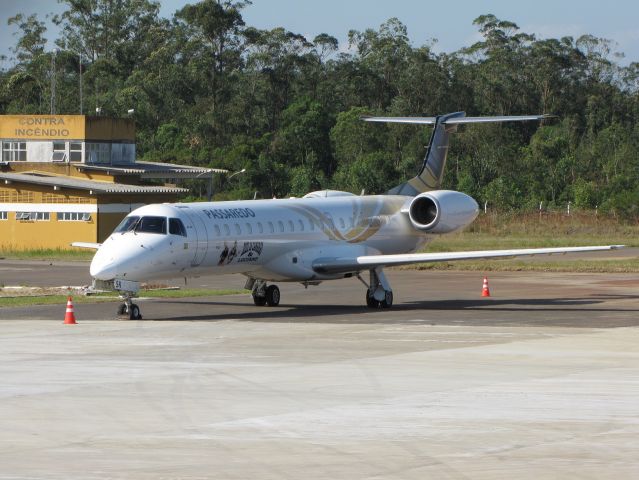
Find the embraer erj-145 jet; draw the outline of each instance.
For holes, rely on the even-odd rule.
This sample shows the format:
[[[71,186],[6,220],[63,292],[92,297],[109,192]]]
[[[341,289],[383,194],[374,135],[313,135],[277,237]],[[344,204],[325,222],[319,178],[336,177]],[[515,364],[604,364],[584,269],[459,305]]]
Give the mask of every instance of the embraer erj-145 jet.
[[[606,246],[433,253],[414,253],[438,235],[459,231],[474,221],[480,209],[474,199],[461,192],[440,189],[446,161],[450,135],[461,125],[472,123],[541,120],[545,115],[486,117],[466,117],[464,111],[435,117],[364,117],[365,121],[434,125],[424,164],[417,176],[382,195],[357,196],[347,192],[329,190],[310,193],[302,198],[146,205],[130,213],[103,244],[74,243],[74,245],[98,249],[89,268],[96,286],[120,291],[124,300],[117,313],[133,319],[141,318],[139,307],[131,301],[139,289],[139,282],[164,278],[178,278],[214,273],[238,273],[247,276],[246,288],[251,290],[255,306],[277,306],[280,301],[280,291],[276,285],[268,282],[299,282],[305,285],[316,285],[323,281],[354,277],[366,284],[365,301],[370,308],[390,308],[393,302],[392,289],[383,271],[384,267],[416,263],[603,250],[610,250],[618,246]],[[369,271],[368,284],[360,275]]]

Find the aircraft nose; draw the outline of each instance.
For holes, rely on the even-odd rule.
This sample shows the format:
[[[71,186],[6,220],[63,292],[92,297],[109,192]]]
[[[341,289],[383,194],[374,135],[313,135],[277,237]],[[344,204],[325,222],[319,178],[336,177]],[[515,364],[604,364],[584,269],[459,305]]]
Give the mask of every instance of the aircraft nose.
[[[110,280],[115,278],[117,267],[113,253],[113,249],[108,245],[103,245],[98,250],[94,256],[90,265],[90,273],[92,277],[101,280]]]
[[[116,264],[113,262],[105,262],[94,259],[91,263],[90,268],[90,273],[92,277],[101,280],[110,280],[114,279],[117,271]]]

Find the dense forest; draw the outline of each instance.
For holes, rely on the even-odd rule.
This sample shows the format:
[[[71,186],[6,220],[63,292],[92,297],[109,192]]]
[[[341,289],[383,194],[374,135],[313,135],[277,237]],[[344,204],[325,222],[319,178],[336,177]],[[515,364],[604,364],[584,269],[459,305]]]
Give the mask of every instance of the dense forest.
[[[0,72],[0,113],[80,113],[79,86],[82,84],[84,114],[100,107],[104,115],[122,116],[133,108],[138,134],[138,156],[145,160],[193,164],[247,171],[221,183],[216,198],[244,198],[300,195],[323,187],[378,194],[412,176],[423,158],[430,131],[419,126],[367,124],[358,120],[362,114],[431,115],[463,110],[469,115],[555,114],[559,118],[542,124],[466,125],[452,140],[444,187],[464,191],[480,201],[501,209],[531,209],[539,206],[593,208],[630,218],[639,217],[639,63],[623,65],[612,41],[591,36],[540,39],[521,31],[515,23],[485,13],[474,21],[482,40],[452,53],[434,53],[433,44],[413,46],[404,25],[393,17],[377,28],[349,32],[347,47],[327,33],[311,39],[282,28],[260,30],[246,24],[241,13],[250,1],[204,0],[186,6],[167,19],[159,15],[159,2],[148,0],[59,0],[66,10],[52,19],[59,28],[58,38],[49,39],[45,22],[36,15],[16,15],[7,21],[17,29],[12,52],[16,62]],[[55,49],[47,48],[47,39],[55,41]]]

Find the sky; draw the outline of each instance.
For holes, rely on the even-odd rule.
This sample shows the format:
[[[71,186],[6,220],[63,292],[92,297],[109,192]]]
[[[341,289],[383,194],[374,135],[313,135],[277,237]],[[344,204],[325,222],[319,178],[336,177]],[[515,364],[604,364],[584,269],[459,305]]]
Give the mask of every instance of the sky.
[[[435,52],[452,52],[481,39],[472,21],[481,14],[493,13],[498,19],[513,21],[526,33],[535,33],[538,38],[578,37],[584,33],[616,41],[618,51],[626,54],[621,63],[639,62],[639,2],[630,0],[610,0],[606,2],[590,0],[537,0],[533,1],[499,0],[490,1],[470,0],[437,1],[427,0],[253,0],[253,4],[245,9],[242,14],[247,25],[263,29],[279,27],[304,35],[310,40],[320,33],[327,33],[337,38],[345,48],[349,30],[376,29],[389,18],[396,17],[407,26],[409,37],[414,46],[420,46],[436,38]],[[0,55],[12,56],[9,48],[15,41],[15,28],[7,26],[7,20],[18,12],[37,13],[42,20],[48,12],[62,12],[62,6],[55,0],[0,0]],[[161,15],[168,17],[192,0],[162,0]],[[0,61],[0,68],[11,66],[12,60]]]

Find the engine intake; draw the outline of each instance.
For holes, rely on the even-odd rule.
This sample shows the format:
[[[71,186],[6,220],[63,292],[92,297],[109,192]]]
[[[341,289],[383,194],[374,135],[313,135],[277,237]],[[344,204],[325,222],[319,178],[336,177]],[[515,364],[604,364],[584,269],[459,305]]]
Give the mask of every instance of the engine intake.
[[[453,232],[465,227],[475,219],[479,211],[477,203],[469,196],[460,192],[444,190],[438,190],[420,194],[411,201],[408,210],[408,214],[413,227],[419,230],[440,234]]]
[[[410,215],[413,225],[417,228],[427,230],[437,222],[440,209],[433,198],[426,196],[419,196],[414,199],[410,207]]]

